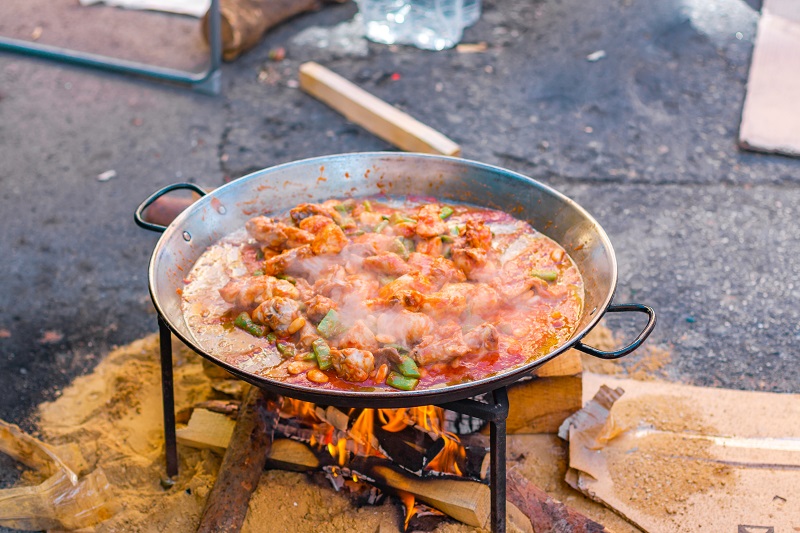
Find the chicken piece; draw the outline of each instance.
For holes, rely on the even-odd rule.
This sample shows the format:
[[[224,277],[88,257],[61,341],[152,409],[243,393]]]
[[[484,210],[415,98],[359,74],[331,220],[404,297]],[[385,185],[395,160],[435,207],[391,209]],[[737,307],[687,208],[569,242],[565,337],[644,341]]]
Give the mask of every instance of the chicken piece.
[[[411,271],[411,267],[397,254],[392,252],[386,252],[379,255],[368,257],[363,260],[363,268],[368,271],[391,276],[400,276]]]
[[[442,256],[444,248],[442,239],[439,235],[428,239],[424,239],[416,245],[416,251],[427,256],[438,257]]]
[[[375,338],[374,334],[367,326],[363,320],[357,320],[354,325],[343,334],[338,343],[338,348],[356,348],[364,350],[368,350],[371,352],[379,348],[379,344]]]
[[[478,248],[457,248],[453,247],[451,254],[453,263],[462,270],[468,279],[474,279],[487,264],[488,257],[486,250]]]
[[[463,335],[464,343],[475,353],[483,353],[497,350],[499,342],[499,335],[495,326],[489,323],[483,323]]]
[[[299,308],[299,302],[288,298],[280,297],[274,297],[263,302],[251,313],[253,321],[264,325],[268,325],[274,332],[281,334],[285,334],[290,324],[301,315]]]
[[[280,296],[295,299],[299,298],[299,292],[296,287],[287,281],[277,279],[271,276],[254,276],[252,277],[234,279],[229,282],[218,292],[225,302],[232,304],[238,308],[251,308],[274,296]]]
[[[411,290],[425,294],[433,290],[434,288],[429,279],[416,271],[403,275],[383,286],[378,293],[379,297],[389,303],[397,302],[403,299],[401,296],[403,292]]]
[[[298,296],[296,299],[300,300],[304,302],[312,298],[315,294],[312,287],[307,280],[301,277],[299,277],[294,280],[294,285],[298,292]]]
[[[372,352],[375,358],[377,364],[379,362],[388,361],[397,364],[401,363],[403,361],[403,357],[400,354],[396,348],[392,347],[386,346]]]
[[[512,300],[524,294],[535,286],[539,285],[546,289],[547,283],[529,273],[529,264],[524,253],[522,255],[505,263],[500,272],[489,284],[500,293],[505,300]]]
[[[338,254],[344,247],[348,243],[348,239],[340,227],[334,224],[330,224],[322,228],[316,235],[311,245],[312,252],[317,255],[328,254]]]
[[[267,217],[263,216],[258,216],[247,221],[245,225],[247,231],[254,239],[270,248],[278,250],[282,247],[288,238],[284,230],[286,226]]]
[[[331,299],[321,295],[317,294],[309,300],[305,302],[307,307],[306,312],[307,315],[313,322],[318,323],[331,310],[336,308],[336,303]]]
[[[331,362],[334,369],[339,377],[344,380],[354,382],[361,382],[366,380],[374,369],[374,357],[372,353],[368,351],[355,348],[346,348],[341,350],[335,349],[331,349]]]
[[[423,275],[428,276],[434,261],[434,258],[428,255],[417,252],[412,252],[409,256],[407,263],[414,269],[421,272]]]
[[[377,252],[372,244],[368,243],[351,243],[346,244],[340,253],[341,261],[350,266],[350,271],[357,271],[363,269],[363,263],[365,258],[373,256],[377,254]]]
[[[492,240],[492,233],[490,228],[481,220],[468,220],[466,224],[465,233],[466,241],[469,247],[481,249],[487,251],[491,248]]]
[[[312,325],[310,321],[307,320],[305,324],[299,331],[297,334],[298,336],[298,345],[303,347],[307,349],[310,349],[314,340],[318,339],[320,337],[315,326]]]
[[[418,313],[405,310],[398,311],[390,311],[383,313],[377,317],[376,327],[376,331],[380,334],[388,335],[397,339],[401,342],[410,346],[435,330],[435,322],[428,316],[422,313]]]
[[[290,210],[290,215],[293,221],[298,224],[303,220],[314,215],[319,215],[334,219],[337,212],[331,207],[324,206],[319,204],[303,203]]]
[[[473,288],[472,284],[464,283],[444,285],[441,290],[425,296],[421,307],[421,311],[434,317],[451,316],[459,316],[467,307],[467,300]]]
[[[352,239],[352,243],[361,244],[371,244],[377,253],[389,251],[394,242],[395,238],[394,236],[368,232],[361,235],[355,236]]]
[[[466,277],[463,271],[458,268],[453,261],[440,256],[434,260],[429,269],[428,275],[430,280],[435,286],[440,287],[447,283],[454,282],[462,282],[466,281]]]
[[[419,209],[416,227],[416,232],[420,237],[429,238],[447,233],[448,229],[446,224],[439,216],[442,208],[437,204],[426,204]]]
[[[435,363],[445,363],[459,357],[462,357],[470,353],[471,349],[464,340],[461,328],[458,324],[450,323],[446,325],[438,328],[435,334],[425,336],[419,344],[414,348],[410,354],[417,364],[423,366]]]
[[[321,215],[312,215],[308,217],[300,220],[298,224],[299,228],[313,234],[317,233],[326,226],[335,222],[329,217]]]
[[[496,290],[486,283],[474,283],[468,298],[468,309],[472,314],[484,317],[488,317],[494,313],[497,308],[501,305],[502,301],[501,295]]]
[[[284,225],[283,230],[287,237],[284,247],[289,248],[293,248],[307,244],[311,244],[314,240],[314,235],[311,233],[302,229]]]
[[[310,244],[297,247],[286,250],[282,254],[270,258],[265,261],[263,271],[269,275],[277,275],[286,273],[293,274],[303,274],[305,270],[302,263],[313,255]]]

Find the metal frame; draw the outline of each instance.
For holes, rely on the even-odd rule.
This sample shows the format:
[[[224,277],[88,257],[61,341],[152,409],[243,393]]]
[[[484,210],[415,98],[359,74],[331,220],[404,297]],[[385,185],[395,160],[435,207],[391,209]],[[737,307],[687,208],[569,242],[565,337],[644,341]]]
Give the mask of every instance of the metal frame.
[[[210,95],[219,95],[221,88],[221,68],[222,54],[221,21],[219,0],[211,0],[209,11],[209,32],[210,60],[207,69],[199,73],[150,65],[111,57],[0,36],[0,51],[6,51],[113,72],[142,76],[158,80],[187,85],[197,92]]]
[[[491,504],[491,525],[493,533],[506,533],[506,448],[507,440],[506,423],[509,407],[507,390],[504,386],[486,395],[488,403],[468,399],[438,404],[439,407],[488,421],[490,425],[490,478]],[[178,475],[178,461],[174,401],[174,388],[172,354],[172,333],[163,317],[159,316],[158,320],[159,326],[162,385],[162,395],[165,443],[166,471],[168,477],[172,478]]]

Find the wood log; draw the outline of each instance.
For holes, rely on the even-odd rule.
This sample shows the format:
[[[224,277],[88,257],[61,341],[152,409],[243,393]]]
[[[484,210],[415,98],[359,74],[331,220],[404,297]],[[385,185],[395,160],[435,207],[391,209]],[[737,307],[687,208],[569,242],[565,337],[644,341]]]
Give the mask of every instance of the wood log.
[[[573,533],[611,533],[604,526],[590,519],[564,504],[552,498],[545,492],[530,482],[520,472],[510,468],[507,472],[507,498],[523,513],[529,518],[536,532],[549,532],[558,533],[567,531]]]
[[[509,415],[507,421],[507,434],[557,433],[559,427],[564,420],[582,408],[582,376],[571,376],[539,378],[508,388],[509,404]]]
[[[581,373],[583,369],[580,352],[574,349],[570,349],[539,367],[534,372],[534,376],[541,377],[573,376]]]
[[[177,443],[195,448],[210,449],[220,454],[224,454],[233,434],[237,422],[223,414],[210,411],[206,409],[197,408],[193,411],[187,427],[176,430]]]
[[[461,150],[459,146],[441,133],[422,123],[335,73],[314,62],[308,62],[300,65],[300,87],[304,91],[325,103],[343,115],[350,121],[403,150],[409,151],[457,156]]]
[[[312,0],[221,0],[220,5],[222,42],[223,46],[223,60],[232,61],[246,51],[254,47],[268,30],[297,15],[305,12],[316,11],[330,1]],[[208,13],[202,19],[203,35],[208,43],[209,27]]]
[[[198,529],[199,533],[226,532],[238,532],[242,527],[251,495],[257,486],[269,453],[273,438],[273,433],[278,419],[279,397],[271,393],[263,393],[260,389],[253,387],[246,394],[228,447],[226,451],[214,486],[207,500]]]

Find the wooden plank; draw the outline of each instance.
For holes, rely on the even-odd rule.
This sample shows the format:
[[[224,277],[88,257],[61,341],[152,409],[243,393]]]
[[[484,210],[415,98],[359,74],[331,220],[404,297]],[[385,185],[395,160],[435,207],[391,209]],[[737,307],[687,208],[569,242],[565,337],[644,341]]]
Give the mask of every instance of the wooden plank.
[[[579,374],[583,371],[580,352],[574,349],[570,349],[535,370],[534,374],[539,377],[570,376]]]
[[[739,133],[739,146],[745,149],[800,156],[800,9],[796,0],[765,0],[759,21],[747,85],[747,90]]]
[[[507,434],[524,434],[557,433],[559,427],[564,420],[582,407],[582,375],[539,378],[517,384],[508,388],[509,400],[509,415],[507,421]],[[488,435],[488,424],[481,432]]]
[[[448,155],[453,156],[460,155],[460,147],[447,137],[357,86],[339,75],[314,62],[307,62],[300,66],[299,73],[300,88],[344,115],[347,119],[379,137],[406,151]]]
[[[178,443],[184,445],[197,448],[210,449],[223,455],[229,443],[235,427],[236,421],[223,414],[200,408],[193,411],[187,427],[178,429],[176,433]]]

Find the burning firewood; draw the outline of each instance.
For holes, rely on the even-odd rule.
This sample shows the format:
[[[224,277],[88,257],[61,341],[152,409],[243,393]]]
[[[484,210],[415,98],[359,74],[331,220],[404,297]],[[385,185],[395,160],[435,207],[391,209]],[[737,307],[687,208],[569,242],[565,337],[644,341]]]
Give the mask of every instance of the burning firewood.
[[[251,494],[257,486],[271,447],[274,431],[278,418],[279,397],[252,387],[247,393],[245,402],[241,406],[238,419],[225,455],[215,484],[207,500],[198,530],[199,533],[238,532],[241,528],[245,518]]]

